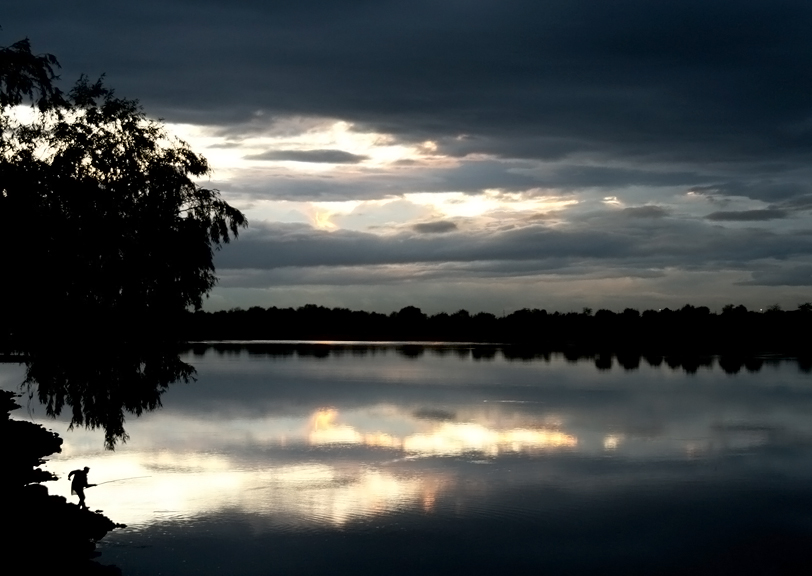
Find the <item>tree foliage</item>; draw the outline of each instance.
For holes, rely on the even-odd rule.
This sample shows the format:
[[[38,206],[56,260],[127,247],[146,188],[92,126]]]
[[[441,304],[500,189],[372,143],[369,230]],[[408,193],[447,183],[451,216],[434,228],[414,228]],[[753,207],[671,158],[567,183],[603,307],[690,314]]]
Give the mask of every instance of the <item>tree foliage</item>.
[[[31,51],[29,39],[24,39],[8,47],[0,47],[0,106],[4,108],[21,104],[26,100],[37,103],[38,107],[43,110],[62,103],[61,91],[52,84],[57,77],[53,69],[60,67],[57,60],[52,54],[34,55]]]
[[[202,299],[215,285],[213,251],[230,240],[247,221],[242,213],[225,202],[217,190],[200,186],[195,180],[210,174],[208,163],[185,143],[169,136],[161,124],[147,118],[137,101],[118,97],[100,81],[91,83],[84,77],[63,97],[49,84],[56,61],[45,57],[22,58],[25,46],[17,44],[10,51],[30,67],[15,67],[1,82],[4,105],[0,117],[0,227],[15,245],[6,267],[14,279],[0,287],[0,298],[20,313],[12,315],[7,336],[14,349],[28,353],[46,336],[62,339],[83,325],[129,340],[131,335],[153,330],[156,322],[168,323],[188,308],[200,308]],[[38,111],[11,107],[23,97],[37,97]]]
[[[187,143],[170,136],[161,123],[148,118],[137,101],[119,97],[100,80],[92,83],[84,76],[65,94],[54,85],[58,61],[52,55],[34,55],[27,39],[0,50],[0,227],[7,242],[0,285],[0,353],[24,353],[27,363],[26,382],[54,416],[67,406],[72,408],[72,423],[103,428],[108,448],[125,435],[124,411],[136,414],[159,407],[161,394],[170,382],[192,378],[193,368],[179,359],[177,325],[187,309],[200,309],[204,297],[216,283],[212,252],[231,240],[247,223],[243,214],[223,200],[218,191],[197,183],[211,172],[205,158],[193,152]]]

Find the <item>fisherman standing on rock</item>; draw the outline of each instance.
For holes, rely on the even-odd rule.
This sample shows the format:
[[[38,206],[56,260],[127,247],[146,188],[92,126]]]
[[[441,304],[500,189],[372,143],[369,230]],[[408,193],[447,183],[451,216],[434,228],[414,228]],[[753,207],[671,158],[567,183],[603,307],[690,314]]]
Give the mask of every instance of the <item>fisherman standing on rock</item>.
[[[71,490],[72,494],[79,496],[79,505],[80,509],[88,510],[85,500],[84,488],[96,486],[95,484],[89,484],[87,477],[89,471],[89,467],[84,467],[84,469],[71,471],[68,476],[69,481],[72,477]]]

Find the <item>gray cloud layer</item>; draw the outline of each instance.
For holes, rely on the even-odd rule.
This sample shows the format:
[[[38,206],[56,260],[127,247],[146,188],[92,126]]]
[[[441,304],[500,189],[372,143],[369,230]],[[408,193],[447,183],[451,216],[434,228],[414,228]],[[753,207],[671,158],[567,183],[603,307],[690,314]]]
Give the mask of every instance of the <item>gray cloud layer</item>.
[[[812,286],[812,265],[797,265],[783,268],[773,267],[766,270],[758,270],[753,272],[753,280],[748,283],[752,285],[773,286]]]
[[[585,276],[612,268],[630,276],[658,274],[662,270],[740,270],[759,286],[807,286],[811,248],[812,183],[812,4],[807,0],[689,0],[596,2],[592,0],[411,0],[302,0],[298,2],[146,0],[137,3],[33,0],[3,7],[1,44],[30,36],[35,50],[56,53],[65,67],[62,76],[70,82],[82,71],[94,77],[104,72],[120,94],[141,99],[148,113],[172,121],[208,124],[237,143],[242,136],[275,129],[275,121],[295,115],[346,120],[358,128],[390,134],[402,142],[436,141],[438,153],[458,158],[457,166],[440,168],[411,161],[390,171],[367,166],[363,156],[335,149],[269,151],[250,158],[353,165],[351,175],[315,174],[304,177],[250,170],[220,187],[232,197],[307,200],[373,199],[416,192],[503,190],[602,199],[633,207],[585,214],[596,202],[568,211],[561,227],[539,225],[498,230],[467,230],[460,220],[413,223],[394,237],[345,231],[328,234],[302,225],[258,224],[216,257],[219,267],[237,271],[421,264],[442,275],[445,269],[496,278],[547,271]]]
[[[586,261],[596,261],[608,265],[647,268],[713,269],[723,267],[744,269],[754,261],[777,258],[812,257],[812,235],[805,233],[775,233],[760,229],[731,229],[705,225],[700,221],[669,219],[628,219],[623,213],[615,215],[595,215],[588,218],[589,225],[560,229],[537,225],[500,231],[466,233],[458,231],[441,234],[402,233],[389,236],[347,231],[323,232],[302,224],[278,224],[252,227],[239,241],[217,256],[217,266],[233,269],[271,269],[283,267],[350,266],[401,264],[503,262],[507,269],[525,268],[521,262],[546,262],[536,266],[535,271],[556,271]]]
[[[170,119],[231,121],[250,118],[258,109],[270,114],[304,114],[346,118],[412,139],[437,138],[452,153],[491,152],[512,157],[553,158],[575,151],[666,160],[709,161],[748,161],[780,158],[798,163],[808,157],[812,144],[810,116],[812,6],[804,0],[671,1],[625,0],[610,3],[581,0],[454,1],[312,0],[293,3],[161,1],[76,5],[47,0],[35,0],[6,7],[3,24],[9,42],[28,34],[38,49],[57,52],[69,72],[108,73],[111,82],[126,94],[142,98],[148,108]]]

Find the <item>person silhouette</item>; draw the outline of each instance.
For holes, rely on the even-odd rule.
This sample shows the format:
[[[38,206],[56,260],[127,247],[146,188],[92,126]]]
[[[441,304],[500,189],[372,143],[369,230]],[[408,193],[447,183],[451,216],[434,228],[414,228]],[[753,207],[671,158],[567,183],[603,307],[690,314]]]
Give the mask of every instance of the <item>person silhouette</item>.
[[[84,469],[71,471],[68,476],[69,481],[72,477],[71,488],[72,494],[79,496],[79,505],[80,509],[88,510],[85,500],[84,488],[96,486],[95,484],[89,484],[87,477],[89,471],[89,467],[84,467]]]

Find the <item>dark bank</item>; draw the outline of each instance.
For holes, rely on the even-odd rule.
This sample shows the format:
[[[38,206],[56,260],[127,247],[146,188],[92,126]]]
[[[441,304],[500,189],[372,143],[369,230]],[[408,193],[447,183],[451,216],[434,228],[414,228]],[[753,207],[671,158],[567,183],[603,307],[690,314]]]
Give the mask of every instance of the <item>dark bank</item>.
[[[20,406],[9,391],[0,391],[0,436],[2,440],[3,470],[0,475],[5,502],[4,509],[6,520],[3,540],[6,568],[14,573],[43,574],[86,574],[115,575],[121,573],[117,568],[102,565],[94,561],[96,543],[112,530],[125,527],[115,523],[101,513],[82,508],[60,496],[49,495],[48,488],[42,483],[57,480],[56,476],[40,468],[45,462],[47,457],[60,452],[63,441],[58,435],[36,424],[10,418],[9,413]],[[14,564],[20,570],[11,570]]]
[[[619,313],[607,310],[560,313],[536,309],[522,309],[500,317],[484,312],[472,314],[465,310],[429,315],[412,306],[387,314],[337,308],[328,308],[310,304],[299,308],[255,307],[216,312],[190,311],[183,320],[183,334],[187,340],[281,340],[470,342],[509,344],[552,351],[568,351],[574,354],[614,353],[624,356],[632,354],[651,356],[684,356],[721,355],[730,363],[758,354],[781,354],[807,358],[812,350],[812,304],[804,303],[789,312],[773,305],[764,311],[750,311],[741,305],[728,305],[718,314],[703,306],[686,305],[674,310],[668,309],[640,311],[628,308]]]

